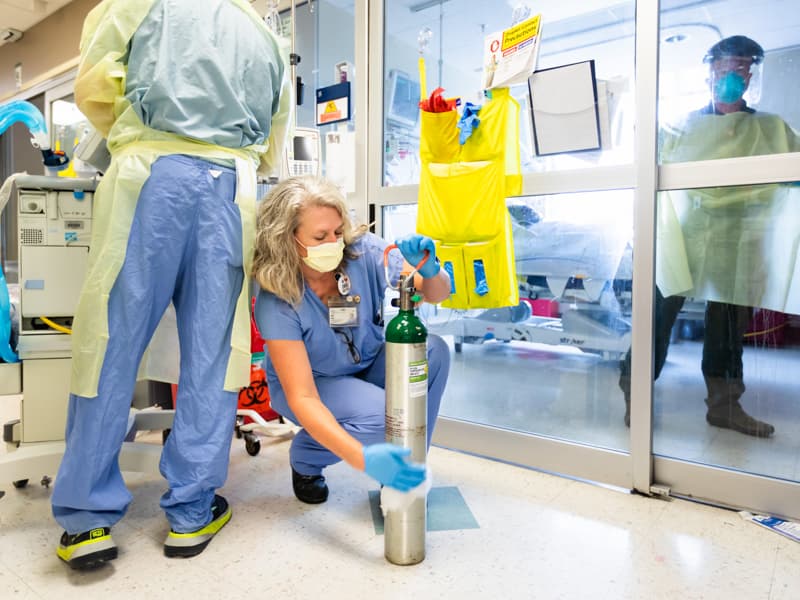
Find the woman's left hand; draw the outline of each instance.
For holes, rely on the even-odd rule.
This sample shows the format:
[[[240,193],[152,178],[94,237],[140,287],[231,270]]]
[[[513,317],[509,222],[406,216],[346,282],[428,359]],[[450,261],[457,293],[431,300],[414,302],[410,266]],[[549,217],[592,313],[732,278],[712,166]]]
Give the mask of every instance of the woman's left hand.
[[[429,253],[428,259],[422,267],[418,271],[423,278],[428,278],[435,277],[439,272],[440,266],[436,260],[436,247],[434,241],[429,237],[418,234],[411,234],[394,241],[406,261],[411,265],[415,267],[422,261],[425,256],[425,250]]]

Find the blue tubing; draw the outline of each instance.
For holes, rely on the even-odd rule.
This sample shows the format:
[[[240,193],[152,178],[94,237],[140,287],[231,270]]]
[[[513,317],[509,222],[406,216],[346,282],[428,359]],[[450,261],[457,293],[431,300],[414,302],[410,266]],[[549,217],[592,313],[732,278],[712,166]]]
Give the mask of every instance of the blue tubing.
[[[0,106],[0,134],[17,122],[21,122],[29,129],[32,134],[39,134],[47,132],[46,124],[43,116],[39,110],[32,104],[26,101],[20,100],[15,100]]]
[[[11,338],[11,323],[10,300],[7,284],[1,268],[0,270],[0,359],[6,363],[14,363],[19,362],[19,358],[16,352],[12,349],[10,344]]]

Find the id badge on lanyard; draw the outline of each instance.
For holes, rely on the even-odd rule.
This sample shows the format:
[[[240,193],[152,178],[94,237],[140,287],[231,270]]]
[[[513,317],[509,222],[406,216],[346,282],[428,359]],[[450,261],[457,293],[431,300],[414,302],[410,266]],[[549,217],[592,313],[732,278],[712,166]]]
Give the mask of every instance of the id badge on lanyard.
[[[358,325],[358,306],[360,303],[360,295],[350,295],[351,287],[349,278],[343,271],[335,274],[340,297],[332,296],[328,297],[328,303],[329,323],[330,327],[335,328],[353,327]]]

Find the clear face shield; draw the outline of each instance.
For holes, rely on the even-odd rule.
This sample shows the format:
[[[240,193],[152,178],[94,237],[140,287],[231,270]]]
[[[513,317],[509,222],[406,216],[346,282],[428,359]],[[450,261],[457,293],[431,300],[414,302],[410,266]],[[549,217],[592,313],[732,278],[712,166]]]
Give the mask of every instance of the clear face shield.
[[[709,89],[714,103],[720,103],[733,104],[744,98],[748,105],[754,105],[758,103],[761,97],[762,81],[762,64],[754,61],[752,57],[730,56],[723,56],[709,62]]]

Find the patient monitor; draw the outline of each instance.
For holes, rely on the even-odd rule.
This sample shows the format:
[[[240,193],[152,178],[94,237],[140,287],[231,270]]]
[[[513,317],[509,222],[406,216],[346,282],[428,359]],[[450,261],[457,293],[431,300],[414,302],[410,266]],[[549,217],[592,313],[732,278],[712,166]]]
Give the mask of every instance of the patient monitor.
[[[285,156],[282,166],[282,178],[301,175],[320,175],[321,144],[319,131],[314,128],[301,128],[297,127],[287,144]]]

